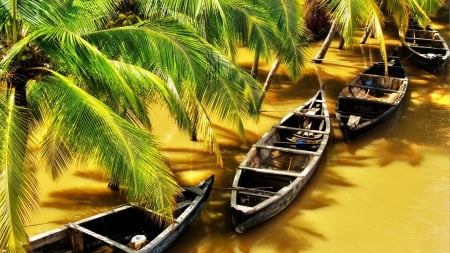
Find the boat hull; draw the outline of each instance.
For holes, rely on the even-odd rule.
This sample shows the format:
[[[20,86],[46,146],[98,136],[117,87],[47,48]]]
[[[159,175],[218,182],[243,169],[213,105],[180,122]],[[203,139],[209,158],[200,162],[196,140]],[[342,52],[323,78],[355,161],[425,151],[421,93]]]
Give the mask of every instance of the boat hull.
[[[235,174],[231,195],[231,223],[235,233],[242,233],[274,217],[287,208],[300,193],[314,173],[327,145],[331,129],[328,111],[322,89],[311,100],[293,112],[287,115],[262,136],[250,149],[241,163]]]
[[[408,85],[408,81],[405,70],[400,63],[398,57],[390,57],[390,65],[388,67],[388,76],[385,75],[385,70],[384,63],[374,63],[372,66],[358,74],[355,78],[342,89],[336,101],[336,117],[343,135],[344,140],[348,142],[369,132],[389,119],[398,109],[406,93]]]
[[[146,252],[163,252],[167,250],[180,235],[185,228],[198,216],[205,204],[211,192],[214,176],[211,176],[197,187],[191,188],[187,188],[183,192],[183,201],[177,202],[177,208],[174,215],[175,221],[170,224],[166,224],[157,220],[156,216],[152,211],[137,205],[129,204],[121,206],[100,214],[72,223],[67,224],[63,227],[41,234],[34,236],[30,238],[30,246],[33,252],[41,253],[56,252],[89,252],[102,250],[110,252],[137,252],[141,253]],[[143,247],[135,248],[130,244],[136,236],[142,236],[146,239]]]
[[[430,27],[425,28],[421,27],[416,24],[411,24],[402,42],[403,47],[408,59],[421,68],[434,74],[440,72],[446,68],[448,64],[450,53],[448,45],[439,32]]]

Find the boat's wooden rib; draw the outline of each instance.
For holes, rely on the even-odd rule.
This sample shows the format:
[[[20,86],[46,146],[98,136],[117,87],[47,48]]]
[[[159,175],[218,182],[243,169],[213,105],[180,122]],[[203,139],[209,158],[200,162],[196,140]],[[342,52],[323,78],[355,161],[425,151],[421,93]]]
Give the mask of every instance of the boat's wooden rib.
[[[285,148],[276,146],[268,145],[254,145],[256,148],[261,149],[268,149],[281,151],[289,153],[300,154],[317,156],[321,154],[317,152],[315,152],[305,150],[289,148]],[[294,144],[296,143],[291,143]]]
[[[60,228],[41,234],[31,237],[29,242],[32,252],[38,253],[63,252],[132,252],[136,253],[151,252],[164,252],[172,244],[185,228],[189,224],[197,217],[205,204],[211,192],[214,176],[211,176],[195,187],[185,187],[182,194],[176,204],[176,208],[174,214],[174,222],[169,224],[159,221],[154,212],[141,206],[133,204],[128,204],[117,207],[107,211],[76,222],[70,223]],[[138,237],[142,245],[134,241]]]
[[[383,62],[375,63],[370,67],[357,75],[352,81],[343,88],[338,96],[336,103],[336,116],[343,134],[344,140],[349,141],[367,132],[371,129],[382,123],[394,113],[405,96],[408,85],[408,80],[405,72],[398,57],[391,56],[389,59],[388,72],[386,76],[385,71],[385,66]]]
[[[322,87],[309,101],[287,115],[260,138],[251,148],[239,166],[234,177],[231,195],[231,222],[234,229],[237,233],[241,233],[271,218],[281,212],[291,203],[311,177],[319,162],[327,145],[331,129],[330,119]],[[264,188],[263,192],[250,189]]]
[[[243,169],[247,171],[253,171],[258,173],[263,172],[268,175],[272,174],[273,175],[288,176],[298,178],[302,178],[306,176],[301,176],[298,171],[284,170],[267,169],[261,168],[251,167],[241,166],[240,169]],[[246,187],[234,187],[231,189],[241,189]]]
[[[364,87],[364,89],[369,90],[373,90],[386,92],[391,93],[397,93],[401,92],[397,89],[378,88],[376,87]],[[357,87],[361,88],[361,85],[348,84],[345,86],[352,87]]]
[[[436,73],[442,71],[447,66],[450,55],[450,51],[447,42],[438,31],[429,26],[424,28],[414,21],[411,21],[408,29],[402,41],[403,47],[408,55],[407,57],[415,64],[431,73]]]
[[[327,116],[321,115],[310,114],[299,112],[293,112],[297,115],[300,116],[304,116],[310,118],[324,118]]]
[[[286,126],[276,125],[275,128],[282,129],[297,131],[301,131],[313,133],[324,134],[329,134],[328,132],[324,131],[317,130],[304,128],[288,127]]]

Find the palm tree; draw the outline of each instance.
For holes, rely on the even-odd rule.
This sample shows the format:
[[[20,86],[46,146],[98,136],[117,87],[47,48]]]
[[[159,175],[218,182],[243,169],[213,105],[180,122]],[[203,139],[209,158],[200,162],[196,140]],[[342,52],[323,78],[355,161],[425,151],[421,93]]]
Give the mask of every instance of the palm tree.
[[[292,78],[298,77],[303,64],[304,49],[309,42],[309,37],[306,30],[301,11],[301,1],[295,0],[274,0],[268,1],[256,0],[234,1],[197,1],[165,0],[165,7],[183,14],[189,17],[206,40],[234,59],[237,45],[245,46],[255,53],[254,62],[250,73],[256,78],[258,67],[260,56],[267,61],[275,56],[275,60],[267,77],[264,87],[265,93],[269,88],[273,75],[281,64],[286,65]]]
[[[364,26],[368,23],[372,25],[374,34],[379,38],[380,44],[380,50],[384,59],[387,59],[384,39],[382,31],[383,17],[381,12],[377,5],[376,0],[358,0],[348,1],[330,0],[331,1],[323,0],[323,4],[327,7],[330,16],[331,24],[330,30],[319,51],[312,61],[316,63],[321,63],[336,33],[339,32],[347,45],[353,46],[353,37],[356,30]]]
[[[209,69],[199,72],[192,71],[194,75],[190,81],[175,68],[173,73],[169,73],[169,81],[182,99],[182,106],[187,114],[189,124],[179,125],[184,129],[191,131],[191,140],[197,140],[197,133],[203,141],[209,145],[210,150],[216,153],[218,164],[222,166],[222,161],[219,148],[212,125],[212,118],[219,120],[221,124],[226,123],[239,130],[242,136],[245,136],[243,124],[243,119],[250,114],[256,115],[258,111],[258,105],[254,98],[260,94],[260,86],[257,81],[249,79],[249,75],[242,69],[235,66],[226,58],[222,56],[218,57],[219,53],[232,57],[231,51],[235,51],[235,46],[231,43],[229,36],[225,36],[226,32],[214,31],[217,18],[217,13],[211,9],[214,3],[206,1],[180,1],[157,1],[153,0],[139,1],[127,0],[133,7],[127,13],[133,12],[137,15],[139,20],[148,21],[169,17],[179,23],[189,24],[203,37],[198,40],[208,43],[218,49],[200,52],[206,54],[212,59],[208,61]],[[142,30],[146,25],[146,21],[138,25]],[[179,56],[185,55],[181,51]],[[201,17],[206,17],[207,22]],[[221,64],[215,64],[218,60]],[[223,67],[228,65],[233,67]]]
[[[1,0],[0,5],[0,22],[1,46],[0,77],[3,94],[0,98],[0,161],[2,166],[0,170],[0,248],[12,252],[23,252],[28,240],[23,225],[27,222],[38,205],[36,171],[45,166],[54,177],[60,176],[73,159],[88,157],[104,170],[106,175],[114,178],[124,186],[128,201],[140,203],[156,211],[161,219],[171,219],[175,196],[179,193],[179,187],[159,150],[158,144],[150,133],[151,123],[148,117],[148,103],[155,102],[164,103],[172,113],[177,124],[187,129],[191,127],[190,115],[192,108],[201,105],[206,109],[215,110],[225,120],[237,120],[255,110],[260,88],[251,76],[235,66],[230,61],[198,35],[194,29],[172,18],[166,17],[145,20],[132,26],[126,22],[124,27],[117,27],[109,23],[117,8],[116,1],[54,1],[26,0],[21,1]],[[149,9],[146,17],[162,12]],[[44,131],[38,135],[34,131],[40,125]],[[38,148],[38,152],[30,152],[30,147]],[[185,97],[202,98],[193,101]]]
[[[439,6],[443,6],[444,0],[406,0],[396,1],[386,0],[382,1],[376,0],[355,0],[351,1],[327,0],[323,0],[323,4],[326,4],[332,21],[332,26],[327,37],[323,43],[321,48],[313,60],[313,62],[320,63],[324,57],[333,39],[336,32],[340,30],[344,39],[347,44],[352,45],[353,39],[354,31],[360,27],[366,27],[366,37],[371,33],[380,41],[380,52],[383,58],[386,62],[387,58],[386,48],[383,33],[383,28],[384,16],[381,10],[386,10],[388,15],[392,16],[399,29],[400,35],[406,31],[410,16],[422,23],[429,23],[429,18],[427,13],[433,13],[437,11]],[[364,42],[364,37],[361,41]]]
[[[388,15],[392,18],[396,25],[399,31],[399,36],[404,36],[408,27],[409,23],[411,19],[416,20],[420,24],[424,26],[429,24],[431,21],[429,17],[436,14],[439,9],[447,4],[445,0],[408,0],[398,1],[388,0],[384,0],[385,2],[382,7],[386,10],[386,15]]]

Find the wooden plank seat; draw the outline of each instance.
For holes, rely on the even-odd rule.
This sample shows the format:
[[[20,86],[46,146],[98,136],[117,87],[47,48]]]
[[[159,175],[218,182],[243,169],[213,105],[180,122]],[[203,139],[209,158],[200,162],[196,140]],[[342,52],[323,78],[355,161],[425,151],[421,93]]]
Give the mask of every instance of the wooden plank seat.
[[[252,188],[237,187],[232,189],[235,190],[244,194],[256,196],[260,197],[264,197],[268,198],[273,196],[275,195],[279,195],[277,192],[267,191],[259,189],[253,188]]]
[[[324,118],[327,117],[323,115],[319,115],[307,113],[298,112],[294,112],[295,115],[300,116],[304,116],[310,118]]]
[[[445,49],[443,48],[428,46],[422,46],[414,45],[410,45],[410,48],[415,49],[434,49],[438,51],[445,51]]]
[[[291,127],[285,126],[278,125],[274,126],[275,128],[282,129],[298,131],[314,133],[321,134],[327,134],[327,132],[319,130],[308,129],[304,128]]]
[[[350,97],[342,97],[339,99],[346,100],[351,100],[357,102],[361,101],[360,102],[368,104],[372,103],[373,104],[383,104],[387,105],[392,106],[392,103],[381,101],[375,100],[377,101],[367,100],[366,98]]]
[[[312,151],[317,150],[317,149],[320,145],[320,143],[298,143],[291,141],[278,141],[280,142],[275,142],[274,145],[278,147],[295,148],[299,148],[303,150],[307,150]]]
[[[276,175],[292,177],[299,178],[304,178],[304,176],[300,175],[299,176],[299,172],[287,170],[278,170],[265,168],[249,167],[243,166],[239,166],[239,169],[241,169],[253,171],[261,173],[272,174]]]
[[[316,156],[321,155],[317,152],[316,152],[304,150],[289,148],[279,147],[271,145],[255,145],[257,144],[253,145],[257,148],[262,149],[267,149],[276,150],[289,153],[301,154],[308,155],[312,155]]]
[[[347,86],[352,87],[358,87],[358,88],[374,90],[387,92],[392,93],[399,93],[399,91],[395,89],[379,88],[378,87],[366,86],[351,84],[347,84]]]
[[[438,39],[422,38],[406,37],[405,36],[405,41],[406,39],[409,43],[410,40],[423,41],[429,41],[444,42],[444,40]]]

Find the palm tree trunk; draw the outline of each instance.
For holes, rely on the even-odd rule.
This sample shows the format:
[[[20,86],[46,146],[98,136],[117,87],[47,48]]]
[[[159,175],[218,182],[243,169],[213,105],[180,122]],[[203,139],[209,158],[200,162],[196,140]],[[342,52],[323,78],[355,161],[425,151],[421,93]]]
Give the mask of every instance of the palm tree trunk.
[[[360,41],[360,44],[365,44],[369,36],[372,32],[372,28],[368,27],[366,27],[365,30],[365,32],[363,36]]]
[[[196,109],[195,108],[193,123],[191,135],[191,141],[196,141],[198,140],[197,135],[198,116],[198,110]]]
[[[260,56],[258,52],[255,52],[254,59],[251,70],[251,75],[256,79],[258,72],[259,60],[259,56]]]
[[[365,28],[365,32],[363,36],[360,41],[360,44],[365,44],[367,40],[372,33],[373,36],[372,30],[373,29],[369,26]],[[380,9],[381,10],[383,3],[384,5],[384,0],[380,0],[378,5]]]
[[[327,52],[331,44],[338,29],[337,23],[334,21],[333,21],[327,36],[324,41],[321,48],[318,53],[312,61],[315,63],[321,63]]]
[[[345,40],[343,36],[341,34],[339,43],[338,48],[338,49],[342,50],[344,48]]]
[[[281,63],[281,58],[277,58],[274,63],[273,63],[269,72],[266,78],[266,80],[263,87],[263,94],[260,99],[259,104],[262,104],[263,101],[266,93],[270,88],[271,83],[272,79],[279,67]]]

